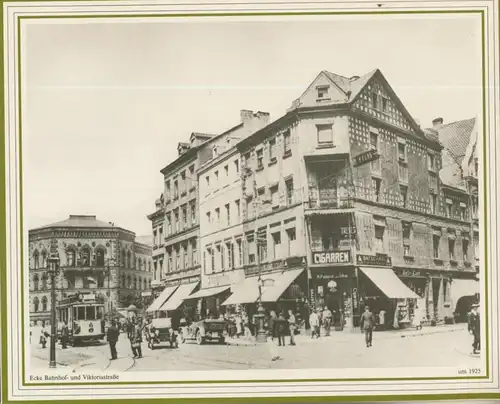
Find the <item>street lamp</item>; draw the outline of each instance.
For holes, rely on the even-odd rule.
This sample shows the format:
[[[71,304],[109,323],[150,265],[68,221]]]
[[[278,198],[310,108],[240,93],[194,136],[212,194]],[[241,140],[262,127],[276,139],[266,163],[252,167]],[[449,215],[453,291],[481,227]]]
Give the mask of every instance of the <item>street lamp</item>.
[[[50,254],[48,258],[48,272],[51,279],[51,330],[50,353],[50,359],[49,368],[56,368],[56,342],[57,330],[56,307],[56,276],[59,274],[60,262],[59,254],[57,249],[58,243],[56,239],[51,240]]]

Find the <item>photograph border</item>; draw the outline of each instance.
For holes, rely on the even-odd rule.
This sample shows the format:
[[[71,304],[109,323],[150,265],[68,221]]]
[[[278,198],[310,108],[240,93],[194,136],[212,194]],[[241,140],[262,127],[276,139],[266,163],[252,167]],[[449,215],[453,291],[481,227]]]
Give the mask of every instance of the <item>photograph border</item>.
[[[22,147],[22,133],[21,32],[21,24],[23,20],[36,19],[95,19],[168,18],[198,18],[287,16],[356,15],[372,15],[479,14],[481,19],[482,109],[483,130],[482,137],[484,145],[487,138],[486,100],[490,90],[486,84],[486,67],[485,10],[481,9],[461,10],[445,10],[358,11],[262,12],[252,12],[238,11],[221,13],[217,12],[153,14],[137,14],[123,15],[109,14],[87,15],[83,12],[79,15],[66,15],[16,16],[17,46],[17,91],[19,143],[19,172],[22,173],[23,162]],[[486,362],[485,376],[430,377],[414,378],[402,377],[380,378],[342,378],[290,379],[217,380],[133,382],[99,382],[98,385],[141,385],[198,384],[233,384],[245,382],[258,383],[266,383],[279,382],[283,383],[328,381],[335,382],[385,381],[466,380],[480,380],[490,378],[491,370],[489,334],[485,333],[486,346],[484,351]],[[6,249],[7,233],[7,223],[11,219],[2,214],[0,220],[0,258],[2,293],[1,306],[4,313],[9,301],[7,294],[7,253]],[[486,147],[483,146],[481,168],[482,168],[483,206],[482,234],[486,241],[488,236],[488,217],[487,184],[488,172]],[[484,258],[482,276],[484,276],[484,298],[481,299],[485,306],[485,329],[488,330],[490,321],[488,314],[490,297],[487,292],[489,288],[489,262],[487,242],[483,242]],[[21,252],[20,265],[21,285],[25,284],[24,261],[23,190],[22,174],[19,181],[20,213],[20,239],[18,243]],[[7,169],[5,166],[6,140],[5,136],[0,146],[3,163],[0,169],[0,175],[3,185],[0,195],[0,209],[6,212],[7,195],[5,186]],[[445,399],[446,395],[425,395],[377,396],[369,398],[373,401],[384,401],[388,399],[413,400],[424,397]],[[5,397],[7,399],[8,376],[7,372],[8,360],[7,344],[2,343],[2,381]],[[26,383],[26,346],[22,344],[22,386],[53,386],[53,383]],[[221,399],[174,399],[184,402],[241,402],[250,400],[245,398]],[[23,287],[20,294],[22,323],[21,338],[25,342],[25,288]],[[449,394],[449,398],[471,397],[492,398],[498,395],[485,393]],[[2,106],[0,116],[5,125],[5,78],[2,74]],[[7,316],[3,315],[1,320],[2,324],[2,338],[4,342],[8,340],[8,326]],[[273,402],[284,401],[291,402],[304,401],[306,397],[289,398],[285,397],[270,398]],[[97,384],[90,382],[64,383],[65,386],[83,386]],[[307,397],[307,401],[326,401],[329,397]],[[339,397],[346,401],[358,401],[362,396]],[[0,55],[3,66],[8,57],[4,52]],[[88,400],[68,400],[74,403],[85,402]],[[132,399],[123,401],[132,402],[139,402],[144,400]],[[2,26],[4,23],[4,7],[2,13]],[[4,28],[1,33],[5,37],[6,32]],[[57,4],[64,0],[56,0]]]

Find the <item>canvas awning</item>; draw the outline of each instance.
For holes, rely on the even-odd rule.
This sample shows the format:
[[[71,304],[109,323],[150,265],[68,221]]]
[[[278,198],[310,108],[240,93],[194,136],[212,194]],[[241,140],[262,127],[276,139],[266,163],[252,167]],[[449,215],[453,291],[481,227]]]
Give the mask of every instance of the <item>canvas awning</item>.
[[[264,282],[262,289],[262,302],[276,302],[286,290],[304,270],[302,267],[301,269],[287,270],[281,273],[277,274],[272,274],[266,275],[262,277]],[[270,279],[273,282],[269,282]]]
[[[249,303],[253,303],[257,301],[259,294],[259,290],[258,277],[251,277],[244,280],[244,281],[238,284],[231,286],[232,295],[221,304],[225,306],[230,305],[235,305]]]
[[[453,279],[452,281],[450,295],[451,293],[451,297],[452,303],[456,308],[457,303],[462,297],[469,296],[474,296],[480,292],[480,284],[478,280]]]
[[[159,310],[159,309],[163,304],[172,294],[177,288],[178,286],[176,285],[174,286],[170,286],[165,288],[158,297],[153,302],[147,309],[146,312],[154,312]]]
[[[184,300],[191,299],[196,299],[214,296],[227,290],[230,289],[230,285],[225,286],[209,288],[205,289],[201,289],[197,292],[191,295],[187,296]]]
[[[185,284],[181,284],[177,289],[159,309],[161,311],[170,311],[178,309],[184,300],[192,293],[194,289],[198,286],[199,282],[195,282],[193,283]]]
[[[383,268],[361,267],[362,272],[366,274],[375,285],[389,298],[401,298],[399,299],[408,298],[417,299],[420,297],[404,284],[391,268]]]

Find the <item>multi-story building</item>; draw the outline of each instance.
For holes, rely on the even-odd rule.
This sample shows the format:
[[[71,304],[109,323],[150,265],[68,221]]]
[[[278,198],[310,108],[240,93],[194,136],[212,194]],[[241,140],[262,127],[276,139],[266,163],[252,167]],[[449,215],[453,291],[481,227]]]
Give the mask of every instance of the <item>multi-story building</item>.
[[[58,301],[74,294],[93,293],[96,298],[104,303],[106,312],[110,313],[133,304],[137,305],[141,308],[141,292],[150,289],[152,276],[151,246],[135,242],[135,233],[106,222],[97,220],[96,216],[78,215],[71,215],[68,219],[41,227],[29,231],[30,320],[33,325],[40,325],[45,322],[50,322],[51,292],[50,278],[47,271],[47,260],[51,245],[55,239],[60,259],[60,271],[56,278],[56,297]]]
[[[414,309],[425,310],[430,321],[453,317],[453,280],[458,279],[472,283],[476,272],[468,263],[470,248],[467,238],[470,233],[470,203],[440,181],[439,173],[443,165],[438,132],[421,130],[378,69],[364,76],[347,78],[323,70],[284,116],[237,143],[236,147],[199,171],[200,179],[207,173],[222,173],[240,156],[241,179],[213,190],[200,188],[204,200],[211,199],[202,210],[201,228],[203,255],[201,298],[211,293],[204,288],[214,286],[212,293],[233,293],[221,306],[248,303],[250,312],[259,298],[267,305],[282,310],[306,301],[314,307],[328,306],[335,312],[337,325],[356,325],[362,306],[369,304],[375,312],[387,312],[385,322],[392,324],[395,317],[401,326],[407,325]],[[240,203],[240,220],[233,222],[235,201]]]
[[[261,112],[254,113],[247,110],[242,110],[240,124],[218,135],[193,133],[189,143],[180,143],[178,147],[179,157],[160,171],[164,177],[165,190],[156,202],[156,212],[147,217],[153,222],[153,263],[157,279],[161,281],[160,289],[165,289],[147,310],[154,311],[160,309],[167,300],[180,301],[199,286],[201,270],[199,245],[200,241],[199,206],[207,201],[199,199],[205,198],[205,194],[199,195],[199,177],[202,185],[211,180],[198,175],[197,171],[210,161],[219,161],[219,156],[238,141],[266,125],[269,119],[269,114]],[[221,181],[229,176],[229,172],[222,168],[220,174]],[[176,311],[179,305],[167,305],[165,311]],[[192,286],[176,290],[176,285],[184,284]],[[214,185],[217,181],[215,174],[211,179]]]

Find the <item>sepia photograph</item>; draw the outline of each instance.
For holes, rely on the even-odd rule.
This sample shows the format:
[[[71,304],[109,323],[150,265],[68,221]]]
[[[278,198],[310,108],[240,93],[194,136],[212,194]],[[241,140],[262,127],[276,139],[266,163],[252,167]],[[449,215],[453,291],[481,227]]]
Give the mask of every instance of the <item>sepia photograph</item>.
[[[498,383],[498,320],[498,278],[486,256],[497,231],[487,213],[497,209],[493,193],[485,189],[497,179],[487,164],[496,151],[493,96],[498,89],[487,54],[485,20],[482,12],[376,12],[394,5],[371,5],[370,12],[264,13],[252,16],[237,11],[212,18],[189,12],[168,15],[159,3],[134,16],[124,9],[100,10],[97,2],[51,9],[39,2],[41,17],[18,18],[16,30],[6,25],[6,36],[12,40],[12,75],[6,74],[6,98],[12,97],[14,119],[6,112],[6,170],[6,260],[9,300],[8,328],[16,361],[12,368],[30,397],[37,395],[37,383],[45,395],[82,394],[96,382],[118,397],[126,392],[113,388],[113,383],[159,383],[153,389],[170,389],[164,382],[245,381],[281,383],[281,394],[301,394],[286,389],[286,380],[353,383],[342,392],[373,395],[369,382],[448,380],[449,390],[467,392],[465,383]],[[314,394],[332,394],[327,383]],[[395,387],[393,392],[408,393],[413,387]],[[240,394],[253,394],[250,383]],[[144,399],[160,393],[150,390]]]

